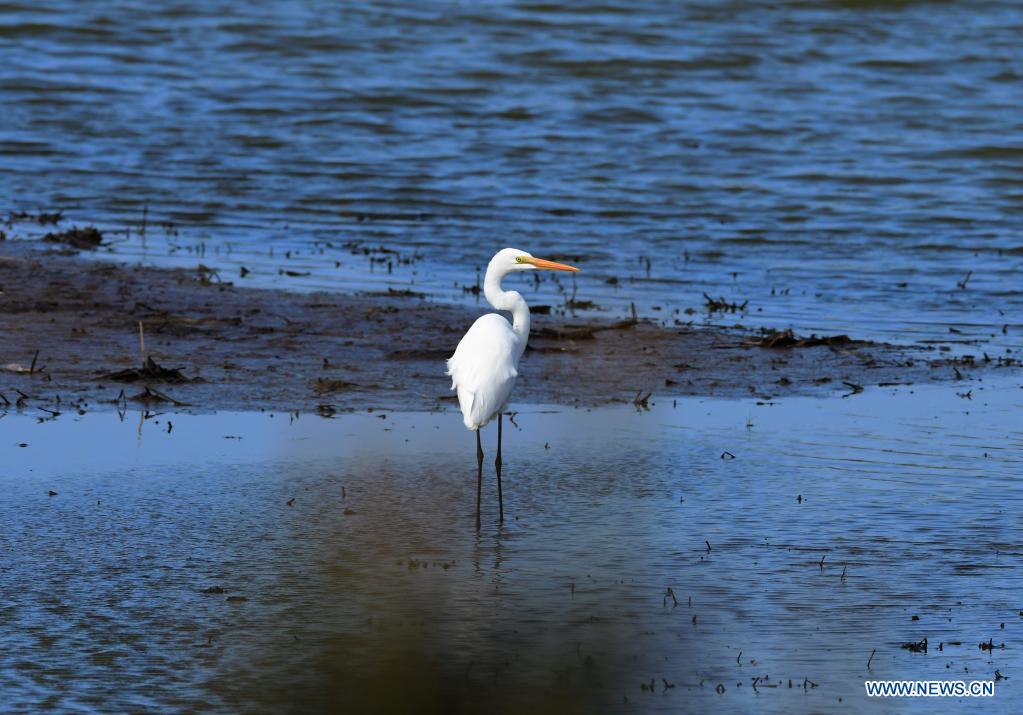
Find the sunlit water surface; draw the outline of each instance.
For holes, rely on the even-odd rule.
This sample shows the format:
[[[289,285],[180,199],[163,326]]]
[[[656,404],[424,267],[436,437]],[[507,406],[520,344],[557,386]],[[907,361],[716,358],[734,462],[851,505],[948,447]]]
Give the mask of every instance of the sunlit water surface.
[[[578,297],[616,314],[635,302],[643,314],[690,319],[674,311],[703,306],[702,292],[747,306],[746,323],[901,341],[983,341],[989,351],[1022,347],[1023,153],[1020,101],[1023,19],[1018,2],[710,1],[608,0],[597,5],[550,2],[196,2],[16,2],[0,3],[0,210],[66,210],[64,225],[94,223],[106,230],[115,258],[221,270],[221,279],[293,288],[356,291],[408,286],[443,300],[473,300],[464,290],[497,247],[511,245],[580,262]],[[21,221],[5,231],[13,238],[40,236],[51,228]]]
[[[0,419],[0,548],[1,691],[5,710],[293,710],[393,708],[422,711],[663,712],[919,712],[962,707],[952,700],[881,702],[864,697],[866,678],[1001,679],[984,712],[1018,712],[1023,621],[1023,497],[1019,384],[977,382],[968,398],[951,386],[869,391],[844,399],[793,399],[770,405],[721,400],[661,401],[646,412],[616,406],[588,411],[524,406],[504,434],[506,524],[498,526],[491,429],[487,429],[482,531],[473,529],[476,479],[473,441],[453,413],[349,414],[332,419],[264,413],[61,416],[45,423],[13,412]],[[900,647],[928,638],[926,654]]]

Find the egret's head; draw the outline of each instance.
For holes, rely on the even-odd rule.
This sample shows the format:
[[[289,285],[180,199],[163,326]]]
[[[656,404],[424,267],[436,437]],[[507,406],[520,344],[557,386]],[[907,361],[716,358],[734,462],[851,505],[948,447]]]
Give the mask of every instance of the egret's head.
[[[497,264],[506,271],[545,270],[558,270],[578,272],[578,268],[568,265],[534,257],[529,253],[515,248],[505,248],[496,254],[491,264]]]

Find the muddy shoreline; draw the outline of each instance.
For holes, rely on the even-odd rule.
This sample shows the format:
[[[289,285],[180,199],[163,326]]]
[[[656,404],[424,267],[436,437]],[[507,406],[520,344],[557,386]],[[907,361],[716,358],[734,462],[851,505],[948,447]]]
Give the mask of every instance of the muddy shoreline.
[[[415,295],[390,291],[372,295],[308,294],[239,287],[201,270],[176,270],[83,261],[72,251],[26,242],[0,241],[0,341],[0,389],[7,407],[46,411],[107,409],[133,404],[199,411],[225,409],[317,412],[326,416],[343,411],[373,409],[436,409],[453,403],[443,363],[471,322],[485,310],[426,301]],[[662,324],[639,317],[639,321],[568,321],[552,315],[536,315],[514,400],[524,403],[551,403],[582,406],[692,396],[776,398],[804,394],[856,394],[862,388],[936,381],[967,381],[989,370],[1017,369],[1014,364],[924,353],[919,349],[840,338],[808,344],[734,328]],[[149,369],[133,376],[142,363],[138,324],[142,323]]]

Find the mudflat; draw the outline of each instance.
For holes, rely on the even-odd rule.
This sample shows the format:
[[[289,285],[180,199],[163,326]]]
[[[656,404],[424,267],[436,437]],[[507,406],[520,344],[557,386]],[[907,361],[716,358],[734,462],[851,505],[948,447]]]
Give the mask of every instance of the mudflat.
[[[0,342],[0,392],[8,404],[52,410],[71,404],[81,411],[124,402],[167,403],[194,410],[245,409],[316,411],[325,415],[350,409],[434,409],[453,399],[444,362],[473,320],[487,309],[427,301],[415,293],[391,290],[373,294],[298,293],[236,286],[199,266],[194,270],[162,269],[83,260],[67,249],[42,249],[32,242],[0,242]],[[530,342],[522,362],[516,401],[576,405],[633,402],[642,407],[654,399],[677,396],[751,396],[765,400],[788,395],[819,393],[854,394],[872,387],[931,381],[965,380],[978,371],[1016,368],[1015,361],[862,341],[842,334],[820,338],[654,319],[580,320],[563,315],[534,315]]]

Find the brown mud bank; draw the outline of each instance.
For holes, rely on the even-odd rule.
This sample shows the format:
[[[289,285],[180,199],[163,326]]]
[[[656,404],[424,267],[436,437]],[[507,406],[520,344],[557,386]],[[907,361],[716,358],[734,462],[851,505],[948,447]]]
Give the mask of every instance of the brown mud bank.
[[[141,403],[153,408],[302,410],[327,415],[350,409],[434,409],[452,399],[444,364],[464,331],[486,307],[472,308],[428,302],[411,293],[386,291],[378,295],[306,294],[236,287],[205,270],[169,270],[82,261],[61,251],[43,251],[19,242],[0,242],[0,407],[38,410],[41,417],[63,410]],[[535,315],[529,347],[522,361],[515,399],[522,402],[590,405],[618,401],[645,405],[644,399],[687,395],[756,397],[764,400],[805,393],[853,394],[872,387],[928,381],[965,381],[981,371],[1010,367],[1008,363],[968,357],[928,357],[918,349],[858,341],[843,336],[809,339],[783,334],[762,335],[736,328],[666,325],[647,320],[579,323],[548,315]],[[144,338],[145,364],[142,357],[140,323]]]

